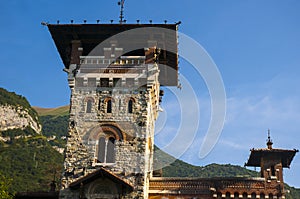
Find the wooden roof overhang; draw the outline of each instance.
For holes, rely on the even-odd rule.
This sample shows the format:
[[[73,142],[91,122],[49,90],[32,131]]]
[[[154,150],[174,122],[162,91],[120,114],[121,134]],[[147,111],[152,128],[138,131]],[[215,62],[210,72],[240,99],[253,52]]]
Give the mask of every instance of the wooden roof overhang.
[[[116,175],[103,168],[99,168],[101,169],[94,171],[94,172],[87,175],[70,184],[69,187],[72,189],[77,189],[81,187],[83,184],[83,186],[100,178],[107,178],[114,182],[114,183],[119,184],[123,187],[127,189],[125,190],[131,191],[133,190],[133,186]]]
[[[295,155],[298,151],[299,150],[293,149],[294,150],[276,149],[251,149],[251,153],[247,163],[246,162],[245,166],[261,166],[261,159],[264,157],[268,157],[272,156],[273,157],[280,158],[283,167],[288,168],[289,168],[292,161]]]
[[[82,56],[88,56],[100,43],[105,42],[112,37],[117,38],[117,47],[123,48],[124,54],[132,52],[132,49],[137,48],[132,55],[137,55],[144,53],[143,48],[149,47],[148,41],[156,41],[157,45],[156,47],[161,49],[161,53],[159,55],[159,64],[161,72],[160,75],[160,84],[168,86],[177,86],[178,63],[177,32],[178,24],[47,24],[49,30],[65,67],[68,69],[72,61],[72,41],[79,41],[82,49]],[[103,55],[103,49],[97,49],[97,55]],[[123,35],[120,38],[115,36],[121,34]],[[139,28],[145,28],[143,29],[137,29]],[[166,67],[169,68],[167,71]]]

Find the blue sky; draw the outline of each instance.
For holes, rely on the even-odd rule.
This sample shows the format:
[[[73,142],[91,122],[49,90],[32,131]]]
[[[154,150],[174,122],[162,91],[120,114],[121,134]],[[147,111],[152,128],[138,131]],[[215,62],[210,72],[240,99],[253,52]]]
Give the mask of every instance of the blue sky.
[[[188,63],[184,59],[180,61],[180,72],[192,85],[197,97],[201,111],[200,115],[199,130],[190,147],[181,158],[186,161],[197,165],[203,165],[215,162],[243,165],[248,157],[250,148],[259,148],[264,147],[268,128],[270,128],[275,147],[279,147],[291,149],[296,148],[300,149],[300,91],[299,87],[300,83],[300,1],[294,0],[249,0],[245,1],[237,0],[193,0],[187,1],[155,0],[151,1],[141,0],[137,1],[127,0],[125,4],[125,17],[128,22],[136,23],[136,18],[147,24],[150,19],[161,24],[165,19],[169,22],[183,21],[178,30],[191,37],[204,47],[217,65],[223,79],[227,97],[227,113],[224,128],[216,146],[205,158],[199,159],[198,154],[201,143],[206,131],[210,117],[210,98],[205,84],[201,77],[196,76]],[[47,28],[40,25],[41,21],[56,23],[57,19],[62,23],[69,23],[71,19],[78,23],[82,23],[85,19],[93,24],[97,19],[108,24],[111,19],[118,20],[119,8],[116,2],[109,0],[96,1],[92,0],[83,1],[66,0],[62,1],[52,0],[2,0],[0,4],[1,9],[0,16],[1,29],[0,33],[1,61],[0,86],[25,96],[33,106],[54,107],[65,105],[69,103],[70,94],[62,63]],[[176,128],[180,112],[174,111],[176,100],[167,92],[162,105],[165,110],[160,119],[166,114],[169,122],[164,128],[164,132],[157,135],[156,143],[161,146],[168,142],[169,137]],[[300,181],[294,176],[300,176],[300,157],[298,153],[295,158],[290,169],[285,171],[285,179],[290,184],[300,188]]]

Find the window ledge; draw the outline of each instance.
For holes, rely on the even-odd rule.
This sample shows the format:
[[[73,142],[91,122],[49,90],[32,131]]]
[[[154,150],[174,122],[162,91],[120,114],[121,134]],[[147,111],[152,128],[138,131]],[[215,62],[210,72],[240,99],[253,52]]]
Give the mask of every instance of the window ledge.
[[[112,166],[116,164],[117,163],[94,163],[91,165],[95,167],[98,166],[103,166],[101,167],[108,166]]]

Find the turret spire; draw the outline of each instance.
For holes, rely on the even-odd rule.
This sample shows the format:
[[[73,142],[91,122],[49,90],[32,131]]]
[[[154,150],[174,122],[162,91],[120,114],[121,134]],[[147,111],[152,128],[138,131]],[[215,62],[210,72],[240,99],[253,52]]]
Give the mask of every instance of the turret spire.
[[[268,134],[267,145],[268,149],[272,149],[272,145],[273,143],[270,137],[270,129],[268,129]]]

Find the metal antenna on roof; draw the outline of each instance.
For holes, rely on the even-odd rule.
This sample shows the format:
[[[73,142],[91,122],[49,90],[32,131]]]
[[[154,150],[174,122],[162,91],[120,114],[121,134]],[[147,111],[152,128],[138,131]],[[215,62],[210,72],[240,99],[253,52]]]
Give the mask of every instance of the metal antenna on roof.
[[[121,25],[124,21],[125,22],[126,21],[122,19],[124,19],[124,6],[125,0],[120,0],[118,3],[118,5],[122,6],[120,8],[120,18],[119,16],[120,20],[121,21],[119,21]]]

